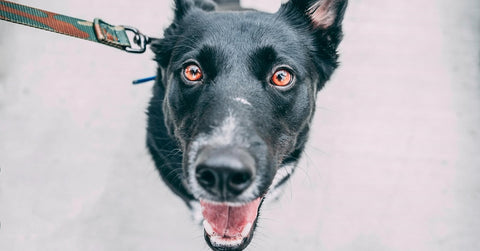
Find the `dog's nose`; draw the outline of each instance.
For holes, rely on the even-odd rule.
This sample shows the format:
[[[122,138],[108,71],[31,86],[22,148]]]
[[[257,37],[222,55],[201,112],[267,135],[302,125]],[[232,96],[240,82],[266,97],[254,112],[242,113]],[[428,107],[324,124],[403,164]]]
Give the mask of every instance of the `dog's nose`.
[[[196,170],[196,178],[200,186],[206,191],[220,200],[231,200],[238,196],[250,186],[254,178],[254,168],[255,162],[252,156],[245,151],[240,149],[218,149],[214,150],[206,150],[201,152],[198,159]]]

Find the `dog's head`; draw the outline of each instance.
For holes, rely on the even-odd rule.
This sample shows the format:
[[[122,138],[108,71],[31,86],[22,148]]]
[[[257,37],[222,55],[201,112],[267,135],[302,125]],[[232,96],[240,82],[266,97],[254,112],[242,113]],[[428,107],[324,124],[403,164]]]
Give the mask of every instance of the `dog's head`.
[[[199,201],[202,206],[206,240],[212,248],[222,250],[242,249],[248,245],[252,236],[261,202],[268,193],[286,180],[304,148],[315,107],[316,94],[323,86],[337,66],[337,47],[342,37],[341,24],[347,0],[293,0],[283,5],[276,14],[256,12],[215,12],[213,3],[207,1],[177,0],[174,21],[165,31],[164,38],[152,45],[159,67],[157,81],[149,108],[148,145],[157,166],[164,179],[174,191],[188,202]]]

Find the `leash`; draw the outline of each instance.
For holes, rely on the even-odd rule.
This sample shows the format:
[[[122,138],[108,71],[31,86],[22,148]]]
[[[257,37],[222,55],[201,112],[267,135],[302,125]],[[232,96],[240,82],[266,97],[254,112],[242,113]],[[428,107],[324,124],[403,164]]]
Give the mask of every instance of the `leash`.
[[[93,22],[88,21],[72,17],[66,16],[35,8],[3,0],[0,0],[0,19],[11,22],[66,35],[91,41],[117,48],[130,53],[141,53],[145,52],[147,45],[152,42],[156,38],[151,38],[143,34],[137,29],[129,26],[119,25],[113,26],[96,17]],[[133,43],[131,43],[128,33],[133,37]]]
[[[115,26],[109,24],[98,18],[92,22],[47,11],[15,3],[3,0],[0,0],[0,20],[3,20],[28,26],[57,33],[87,40],[113,47],[131,53],[144,53],[148,44],[157,39],[149,37],[143,34],[137,29],[133,27],[122,25]],[[136,80],[132,82],[135,85],[155,80],[155,76]],[[131,43],[128,33],[133,37],[133,43]]]

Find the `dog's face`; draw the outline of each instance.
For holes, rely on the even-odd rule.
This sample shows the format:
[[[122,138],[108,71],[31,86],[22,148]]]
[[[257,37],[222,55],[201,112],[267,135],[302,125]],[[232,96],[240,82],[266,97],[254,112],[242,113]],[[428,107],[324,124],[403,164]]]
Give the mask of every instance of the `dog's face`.
[[[206,240],[212,248],[222,250],[235,250],[245,248],[251,240],[261,202],[273,190],[282,184],[290,175],[304,148],[315,107],[315,96],[328,79],[337,65],[336,49],[341,38],[341,22],[346,5],[346,0],[293,1],[284,4],[276,14],[253,12],[213,12],[214,5],[207,1],[177,0],[174,23],[165,32],[165,38],[152,45],[159,65],[158,76],[149,110],[148,145],[160,173],[169,186],[190,205],[196,201],[201,202]]]

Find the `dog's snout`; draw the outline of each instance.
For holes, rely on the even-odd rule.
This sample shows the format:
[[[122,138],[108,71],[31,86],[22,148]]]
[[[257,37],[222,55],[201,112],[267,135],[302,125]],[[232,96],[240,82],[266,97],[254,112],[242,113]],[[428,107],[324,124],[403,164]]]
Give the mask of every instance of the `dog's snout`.
[[[197,182],[205,191],[218,200],[222,201],[227,200],[232,200],[246,190],[253,183],[255,172],[255,162],[252,156],[244,150],[238,149],[217,149],[202,151],[199,156],[195,172]]]
[[[214,195],[219,195],[225,197],[229,197],[238,195],[246,189],[251,184],[252,178],[252,174],[250,170],[243,168],[240,170],[235,170],[229,166],[218,166],[200,165],[197,169],[196,176],[199,183],[202,187],[210,193]]]

